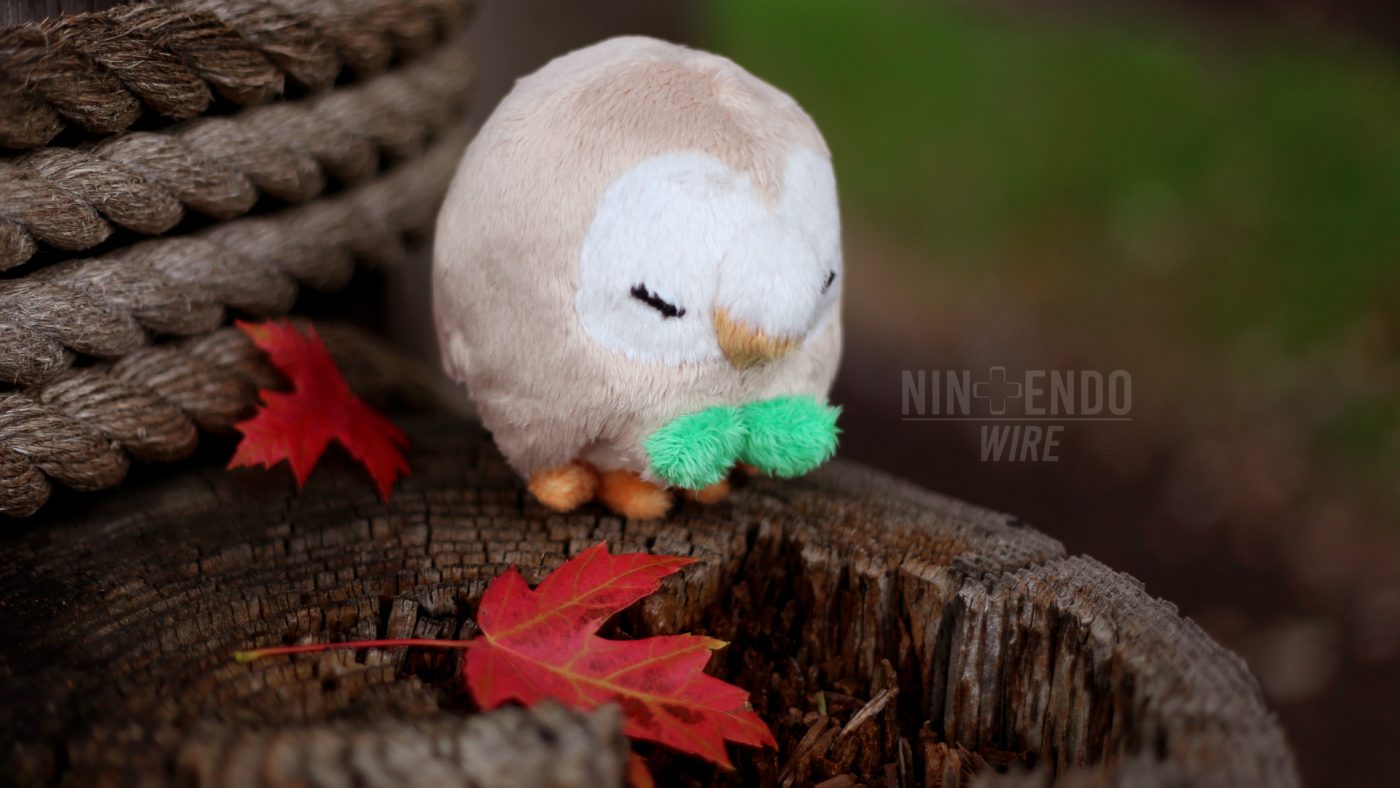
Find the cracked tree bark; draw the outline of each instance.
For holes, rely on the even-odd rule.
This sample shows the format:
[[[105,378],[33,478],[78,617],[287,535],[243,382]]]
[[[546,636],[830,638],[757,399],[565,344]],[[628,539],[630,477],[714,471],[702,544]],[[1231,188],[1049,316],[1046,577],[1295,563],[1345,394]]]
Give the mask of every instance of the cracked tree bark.
[[[236,649],[301,641],[387,637],[470,638],[476,601],[489,579],[516,563],[533,583],[572,554],[604,538],[615,551],[648,550],[700,559],[619,622],[615,637],[701,630],[732,642],[710,668],[746,688],[783,745],[779,752],[737,751],[738,772],[722,773],[680,756],[649,750],[660,784],[935,784],[1041,785],[1053,775],[1063,784],[1285,786],[1297,783],[1291,752],[1244,664],[1132,579],[1085,557],[1066,556],[1060,544],[1011,518],[978,509],[840,462],[795,482],[753,480],[717,507],[687,503],[664,522],[625,522],[594,506],[559,516],[531,502],[479,426],[442,415],[404,419],[413,442],[412,474],[383,505],[360,470],[332,452],[297,495],[285,470],[224,472],[218,464],[161,471],[113,495],[73,498],[0,537],[0,604],[7,632],[0,672],[0,729],[7,732],[4,771],[20,784],[265,783],[328,785],[617,785],[626,759],[616,717],[548,711],[474,714],[458,679],[460,653],[397,649],[233,662]]]

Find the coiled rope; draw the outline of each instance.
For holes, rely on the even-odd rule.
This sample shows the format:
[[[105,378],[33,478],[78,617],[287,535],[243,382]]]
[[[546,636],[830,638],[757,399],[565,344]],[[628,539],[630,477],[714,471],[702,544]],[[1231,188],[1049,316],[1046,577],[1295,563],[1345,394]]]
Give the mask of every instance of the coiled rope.
[[[148,109],[170,120],[185,120],[205,112],[216,94],[239,106],[257,105],[283,93],[288,80],[314,92],[331,87],[344,66],[359,75],[377,73],[397,57],[407,57],[425,49],[459,24],[471,6],[470,0],[187,0],[165,4],[145,3],[0,29],[0,147],[27,148],[45,144],[69,124],[91,133],[110,134],[129,128]]]
[[[430,56],[361,84],[301,101],[280,103],[229,116],[196,119],[162,132],[129,132],[80,148],[49,147],[0,163],[0,271],[27,261],[41,243],[70,252],[90,248],[110,237],[115,225],[142,234],[157,234],[173,228],[189,209],[222,221],[248,212],[260,193],[288,202],[302,202],[322,192],[328,175],[342,181],[356,182],[374,173],[380,153],[396,159],[420,154],[425,141],[462,116],[473,70],[464,46],[443,46]]]
[[[79,490],[93,491],[114,486],[124,478],[132,460],[171,461],[187,456],[196,446],[198,429],[223,432],[249,413],[257,398],[256,389],[277,387],[281,381],[256,348],[238,329],[226,328],[174,343],[146,346],[110,363],[66,371],[42,386],[0,393],[0,515],[29,516],[47,501],[54,482]],[[348,326],[318,325],[317,329],[342,368],[353,389],[371,400],[394,396],[421,401],[432,397],[423,372],[371,337]]]
[[[290,311],[301,286],[330,290],[346,284],[357,261],[388,266],[406,255],[405,242],[427,234],[467,138],[461,122],[473,69],[460,39],[449,34],[462,20],[472,0],[182,0],[139,4],[0,30],[0,148],[18,149],[0,157],[0,515],[27,516],[43,506],[55,484],[81,490],[99,490],[120,483],[132,461],[173,461],[194,450],[200,430],[226,430],[248,413],[259,387],[276,386],[279,380],[241,333],[225,326],[230,312],[261,319]],[[358,332],[325,327],[319,329],[359,394],[422,388],[423,377],[398,356]],[[96,251],[113,237],[177,233]],[[18,267],[42,251],[44,262]],[[38,148],[62,132],[60,145]],[[213,223],[187,220],[198,213]]]
[[[79,354],[111,359],[128,354],[149,343],[153,334],[189,335],[213,329],[224,321],[226,306],[256,317],[280,315],[291,309],[300,283],[320,289],[334,289],[349,280],[356,259],[387,266],[398,262],[404,254],[402,234],[427,232],[465,142],[463,133],[448,134],[426,154],[350,191],[277,213],[231,221],[190,235],[145,241],[97,257],[68,260],[44,267],[20,279],[0,280],[0,383],[33,385],[57,379]]]

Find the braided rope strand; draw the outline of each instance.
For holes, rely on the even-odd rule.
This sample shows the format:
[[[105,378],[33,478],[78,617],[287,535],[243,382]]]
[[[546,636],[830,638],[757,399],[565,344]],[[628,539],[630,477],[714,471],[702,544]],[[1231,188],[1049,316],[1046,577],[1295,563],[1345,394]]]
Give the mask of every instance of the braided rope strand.
[[[141,115],[141,103],[113,77],[77,51],[54,40],[39,24],[26,24],[0,31],[0,73],[28,89],[30,96],[44,103],[58,115],[93,133],[112,133],[126,128]]]
[[[109,375],[88,374],[81,370],[73,370],[39,390],[36,399],[42,405],[96,428],[102,435],[121,447],[133,458],[152,461],[173,461],[188,455],[197,443],[197,432],[193,424],[179,409],[146,387],[128,384]]]
[[[466,139],[463,133],[455,133],[438,142],[427,154],[342,194],[269,215],[239,219],[191,235],[145,241],[100,256],[63,261],[18,279],[0,280],[0,334],[12,340],[0,344],[0,381],[29,386],[53,380],[77,353],[106,359],[124,356],[150,343],[152,335],[199,333],[221,323],[226,306],[256,317],[284,314],[293,306],[299,282],[325,290],[341,286],[349,279],[355,259],[388,266],[403,257],[402,235],[428,231]]]
[[[37,173],[0,161],[0,219],[18,230],[9,230],[4,234],[16,248],[5,256],[13,257],[15,252],[37,249],[35,239],[61,249],[78,250],[97,245],[106,239],[112,230],[91,205]],[[20,233],[26,233],[33,238],[22,238]]]
[[[20,327],[29,333],[57,341],[74,352],[99,357],[116,357],[146,343],[145,332],[130,312],[120,308],[117,302],[97,290],[86,292],[61,281],[45,281],[37,276],[0,282],[0,323]],[[13,364],[18,368],[29,367],[29,357],[43,354],[47,347],[31,348],[20,344],[1,349],[0,381],[6,382],[19,379],[9,367]]]
[[[26,385],[55,377],[74,362],[76,354],[51,336],[14,323],[0,323],[0,347],[15,345],[23,346],[29,351],[28,355],[15,357],[15,367],[11,372],[14,383]]]
[[[19,517],[28,517],[42,507],[51,493],[51,486],[46,476],[24,456],[0,445],[0,512]]]
[[[204,112],[214,98],[209,86],[185,66],[173,53],[157,46],[150,35],[132,30],[110,14],[91,14],[80,17],[60,17],[44,28],[63,46],[76,50],[111,73],[143,103],[163,116],[176,120],[192,118]]]
[[[192,10],[147,3],[118,7],[107,12],[118,25],[172,55],[189,74],[207,83],[210,89],[233,103],[243,106],[260,104],[282,94],[285,86],[285,77],[266,56],[235,30],[211,15]],[[83,20],[85,15],[73,19]]]
[[[129,169],[121,163],[102,158],[90,152],[76,149],[51,147],[37,150],[12,160],[9,166],[43,179],[92,207],[114,224],[145,234],[159,234],[175,226],[183,217],[183,206],[172,193]],[[6,211],[0,206],[0,215],[14,216],[5,222],[25,233],[29,214],[33,210],[22,203]],[[0,178],[0,196],[9,190],[8,180]],[[23,262],[18,251],[7,258]],[[34,246],[33,239],[26,239],[30,246]],[[5,242],[0,240],[0,248],[5,248]],[[7,259],[0,253],[0,260]]]
[[[322,35],[306,17],[293,15],[264,0],[186,0],[180,5],[193,11],[208,13],[238,32],[265,55],[283,72],[302,85],[313,90],[323,90],[333,82],[341,66],[333,42]]]
[[[127,455],[97,429],[40,402],[31,395],[20,392],[0,392],[0,443],[11,453],[23,458],[48,477],[74,489],[90,491],[113,486],[124,478],[129,462]],[[9,490],[0,493],[0,511],[21,511],[38,507],[33,500],[12,500]]]
[[[0,513],[24,516],[41,508],[50,490],[48,479],[82,491],[112,487],[123,479],[132,456],[171,460],[185,456],[196,444],[195,418],[212,419],[216,424],[230,423],[253,402],[252,390],[233,372],[177,347],[151,348],[132,353],[130,365],[158,366],[162,375],[131,381],[131,376],[115,369],[89,368],[72,372],[40,389],[0,394]],[[213,397],[190,396],[192,391],[223,394]],[[23,467],[7,458],[19,457],[29,468]],[[35,483],[34,473],[44,477],[42,485]]]
[[[199,429],[224,433],[249,413],[257,398],[257,389],[278,387],[282,381],[256,348],[238,329],[224,328],[188,340],[142,348],[113,363],[69,371],[42,386],[20,391],[0,392],[0,514],[25,517],[41,508],[51,492],[51,481],[85,491],[112,487],[123,479],[132,459],[169,462],[187,456],[195,448]],[[420,370],[374,339],[348,326],[329,325],[316,327],[356,391],[375,399],[399,392],[421,397],[428,387]]]
[[[50,106],[30,93],[31,88],[16,81],[11,81],[4,72],[0,72],[0,147],[29,148],[45,144],[63,129],[64,123]]]
[[[446,44],[433,55],[358,85],[302,101],[283,103],[222,118],[200,118],[162,132],[123,133],[82,149],[46,148],[0,163],[0,271],[16,266],[30,258],[41,244],[72,251],[90,248],[110,237],[114,225],[146,234],[162,233],[179,223],[187,208],[219,220],[247,213],[261,193],[288,202],[302,202],[323,191],[328,174],[341,180],[356,181],[375,171],[381,151],[393,159],[419,155],[427,140],[459,119],[466,104],[472,73],[471,59],[462,45]]]
[[[330,88],[345,65],[361,77],[384,69],[395,56],[412,56],[443,37],[466,17],[471,0],[186,0],[172,3],[143,3],[0,29],[0,147],[27,148],[45,144],[68,123],[95,134],[111,134],[128,128],[147,108],[172,120],[189,119],[206,110],[215,93],[243,107],[263,103],[283,93],[287,78],[312,91]]]

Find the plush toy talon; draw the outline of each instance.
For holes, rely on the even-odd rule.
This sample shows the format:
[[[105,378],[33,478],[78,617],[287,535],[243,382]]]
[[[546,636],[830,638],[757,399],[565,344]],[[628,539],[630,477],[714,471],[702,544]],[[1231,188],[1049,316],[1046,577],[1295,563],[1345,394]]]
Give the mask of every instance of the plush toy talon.
[[[658,486],[641,478],[639,474],[624,468],[604,473],[601,478],[598,494],[599,499],[612,510],[626,517],[636,519],[656,519],[664,516],[671,509],[672,501],[670,493]]]
[[[684,498],[704,504],[713,504],[718,503],[726,499],[731,491],[730,481],[726,479],[698,490],[681,490]]]
[[[530,477],[528,484],[529,491],[545,506],[560,512],[570,511],[593,499],[599,486],[599,476],[596,470],[584,463],[575,461],[567,465],[539,472]]]
[[[763,474],[757,467],[750,464],[741,461],[741,462],[736,463],[734,470],[746,477],[750,477]]]
[[[517,82],[469,146],[439,216],[434,253],[433,302],[446,372],[465,384],[502,452],[543,505],[565,512],[594,497],[625,517],[664,517],[677,487],[699,502],[719,501],[728,493],[728,475],[737,465],[784,477],[807,473],[835,451],[837,409],[824,403],[841,353],[840,301],[844,277],[835,179],[827,146],[812,120],[791,98],[722,57],[646,38],[619,38],[565,55]]]

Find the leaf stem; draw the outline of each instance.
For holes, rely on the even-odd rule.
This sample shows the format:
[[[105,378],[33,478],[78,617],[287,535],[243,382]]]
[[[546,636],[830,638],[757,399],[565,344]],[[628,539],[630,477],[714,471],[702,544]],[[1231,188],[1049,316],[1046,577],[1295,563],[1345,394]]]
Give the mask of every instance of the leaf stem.
[[[356,650],[368,648],[414,647],[453,649],[467,649],[474,641],[421,639],[389,639],[306,644],[266,648],[234,652],[234,659],[239,662],[249,662],[263,657],[278,655],[321,652],[333,650]]]

